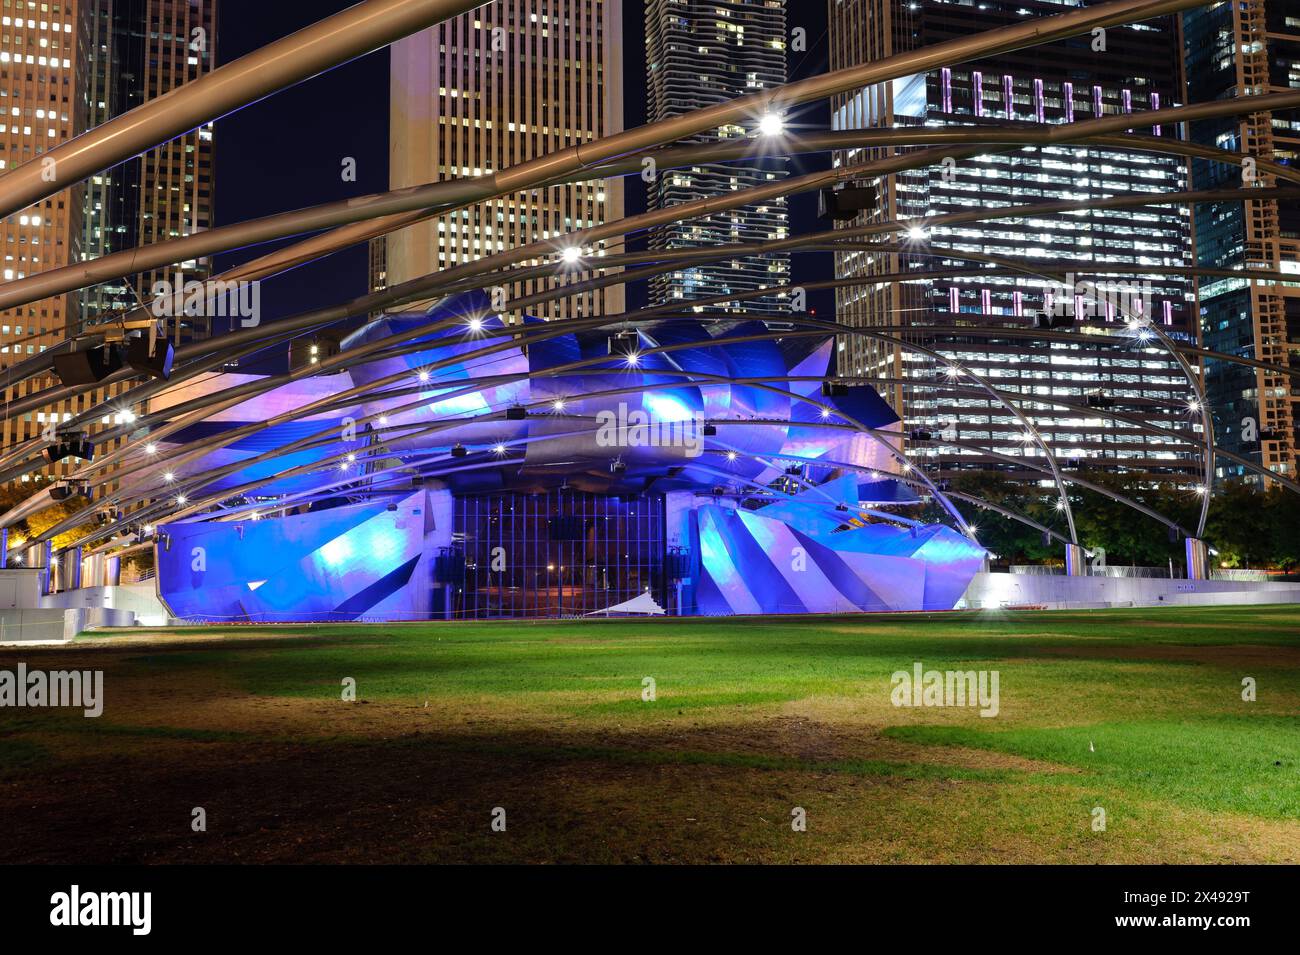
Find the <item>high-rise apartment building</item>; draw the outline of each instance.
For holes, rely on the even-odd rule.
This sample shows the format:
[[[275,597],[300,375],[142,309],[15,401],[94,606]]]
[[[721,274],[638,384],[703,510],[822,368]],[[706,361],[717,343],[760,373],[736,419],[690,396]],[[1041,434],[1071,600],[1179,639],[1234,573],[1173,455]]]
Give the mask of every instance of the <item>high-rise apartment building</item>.
[[[43,153],[118,114],[211,70],[215,64],[215,0],[2,0],[0,16],[0,171],[38,160]],[[206,127],[43,200],[0,222],[4,279],[11,280],[139,244],[174,238],[210,225],[212,194],[212,131]],[[0,367],[7,367],[77,334],[103,317],[107,309],[136,304],[135,292],[122,282],[79,293],[70,293],[0,312]],[[1,446],[6,449],[37,436],[51,417],[61,422],[102,402],[107,392],[96,389],[42,411],[4,418]],[[36,376],[5,390],[10,400],[57,386],[56,376]],[[205,275],[206,263],[192,262],[181,267],[189,278]],[[44,479],[69,471],[71,462],[47,467]],[[140,276],[134,284],[147,297],[152,276]],[[188,321],[180,335],[196,332]]]
[[[1289,0],[1243,0],[1194,9],[1183,14],[1184,68],[1189,102],[1252,96],[1300,88],[1300,3]],[[1224,448],[1292,479],[1296,478],[1300,388],[1288,375],[1208,358],[1205,363],[1208,398],[1215,417],[1217,443]],[[1243,278],[1200,278],[1198,294],[1202,338],[1206,349],[1283,366],[1300,367],[1300,278],[1293,284],[1253,281]],[[1193,209],[1197,262],[1215,268],[1300,272],[1300,200],[1267,200],[1197,204]],[[1192,140],[1294,165],[1300,152],[1300,109],[1272,113],[1264,112],[1190,124]],[[1241,167],[1198,160],[1192,162],[1193,188],[1272,187],[1275,178],[1256,167]],[[1220,459],[1217,464],[1220,477],[1242,477],[1249,473],[1239,465]]]
[[[396,42],[391,53],[390,187],[394,189],[440,180],[479,176],[623,130],[621,4],[616,0],[555,0],[542,4],[500,0]],[[372,286],[393,285],[532,242],[553,238],[623,216],[623,183],[618,178],[531,190],[467,206],[374,240],[384,249],[372,249]],[[622,312],[624,299],[622,286],[608,286],[530,308],[529,312],[551,319]],[[511,298],[539,293],[580,277],[578,270],[557,268],[557,277],[514,283],[508,290]],[[621,239],[583,250],[594,258],[622,249]]]
[[[1165,428],[1199,433],[1187,406],[1193,390],[1173,360],[1156,342],[1138,342],[1123,320],[1126,303],[1175,338],[1194,340],[1190,281],[1167,274],[1127,276],[1122,267],[1186,266],[1190,263],[1189,211],[1176,205],[1039,215],[924,229],[895,252],[847,252],[837,255],[837,275],[843,278],[972,264],[944,256],[946,250],[998,256],[1029,268],[1059,271],[1104,288],[1125,282],[1096,307],[1033,276],[1000,269],[997,274],[845,288],[836,292],[839,320],[860,327],[901,327],[904,340],[938,349],[943,361],[850,335],[838,344],[840,374],[874,376],[901,382],[883,389],[909,426],[1022,460],[1040,455],[1012,413],[990,398],[943,389],[951,362],[980,375],[1018,402],[1057,456],[1090,466],[1161,474],[1190,481],[1197,465],[1194,446],[1089,413],[1090,408],[1107,406]],[[1181,101],[1176,22],[1168,17],[905,77],[837,97],[831,115],[836,129],[1063,123],[1175,105]],[[880,196],[866,221],[918,219],[989,207],[1172,191],[1186,188],[1185,162],[1175,156],[1084,144],[999,151],[872,180]],[[1043,15],[1083,3],[983,0],[977,5],[936,0],[829,0],[832,69],[838,69]],[[1055,342],[989,335],[987,329],[1031,327],[1044,309],[1075,320],[1067,330],[1087,335],[1087,342]],[[924,451],[939,470],[1006,467],[1006,459],[953,444]],[[856,164],[898,151],[866,148],[843,152],[835,161]],[[962,336],[926,332],[931,325],[979,327],[982,333]],[[1050,399],[1066,402],[1084,411],[1055,407]],[[1176,129],[1141,130],[1172,137]]]
[[[89,97],[90,125],[95,126],[211,71],[216,65],[217,0],[97,0],[94,13]],[[213,220],[213,127],[209,123],[98,176],[89,182],[85,241],[87,258],[172,239],[211,228]],[[164,281],[173,285],[206,280],[212,273],[211,259],[207,257],[133,276],[89,290],[84,297],[89,319],[102,309],[117,310],[150,301],[155,282]],[[200,339],[211,334],[210,320],[202,315],[168,316],[168,332],[173,341]]]
[[[646,0],[648,120],[656,122],[787,82],[786,4],[781,0]],[[788,285],[790,276],[789,255],[735,257],[725,261],[682,268],[650,279],[650,303],[657,305]],[[650,248],[664,250],[759,242],[786,238],[790,230],[786,199],[782,197],[660,227],[650,234]],[[663,170],[647,185],[647,208],[656,209],[754,187],[786,175],[785,162],[774,159]],[[755,117],[750,125],[733,124],[698,134],[683,141],[704,143],[754,135],[763,117]],[[745,311],[762,317],[778,316],[789,311],[788,293],[746,299]],[[714,305],[709,310],[727,310],[727,305]]]

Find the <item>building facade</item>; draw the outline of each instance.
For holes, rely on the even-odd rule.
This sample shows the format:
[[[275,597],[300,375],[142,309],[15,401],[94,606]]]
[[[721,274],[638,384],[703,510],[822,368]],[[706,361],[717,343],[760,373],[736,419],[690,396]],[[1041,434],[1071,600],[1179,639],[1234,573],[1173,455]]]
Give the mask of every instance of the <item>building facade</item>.
[[[97,0],[92,21],[90,91],[87,99],[92,127],[210,72],[216,65],[217,0]],[[212,124],[204,125],[89,181],[85,235],[86,256],[91,258],[141,245],[167,241],[212,228],[214,139]],[[149,302],[159,281],[174,286],[211,277],[212,261],[207,257],[135,275],[85,291],[83,297],[89,322],[96,320],[98,312],[119,310]],[[168,317],[168,334],[174,342],[206,338],[212,332],[210,319],[202,314]]]
[[[39,160],[42,154],[116,115],[211,70],[215,61],[215,0],[70,0],[58,3],[12,0],[0,9],[0,170]],[[43,200],[0,223],[6,281],[145,243],[178,237],[211,225],[212,135],[206,127]],[[108,310],[137,304],[136,290],[146,297],[153,277],[147,275],[77,293],[70,293],[0,312],[0,365],[10,366],[100,322]],[[102,402],[109,392],[96,389],[39,412],[4,419],[4,450],[38,436],[51,418],[61,422]],[[58,378],[46,374],[15,384],[5,392],[11,400],[57,386]],[[71,470],[73,461],[50,466],[36,479],[48,479]],[[206,262],[192,262],[181,267],[188,277],[206,275]],[[189,325],[175,334],[194,334]]]
[[[837,255],[836,277],[850,279],[914,269],[968,268],[977,264],[944,253],[996,256],[1030,272],[999,268],[996,274],[845,287],[836,291],[839,319],[854,326],[893,329],[907,342],[936,349],[943,359],[849,335],[838,345],[841,375],[877,377],[908,426],[941,440],[917,450],[941,472],[1046,463],[1013,414],[962,377],[948,374],[951,364],[979,375],[1017,402],[1058,457],[1085,466],[1153,474],[1177,481],[1193,481],[1197,465],[1194,444],[1147,433],[1092,413],[1099,405],[1193,437],[1200,435],[1189,408],[1193,388],[1168,354],[1154,342],[1138,341],[1124,319],[1127,308],[1179,340],[1195,340],[1190,280],[1158,269],[1191,264],[1189,211],[1180,206],[1149,206],[919,228],[892,251],[853,251]],[[834,127],[841,130],[908,127],[1057,124],[1175,105],[1181,101],[1176,21],[1164,18],[910,76],[839,96],[832,102]],[[1186,164],[1177,156],[1087,145],[1006,149],[864,182],[878,187],[877,204],[852,223],[932,218],[978,208],[1183,190]],[[1031,1],[980,3],[977,22],[971,5],[925,0],[830,0],[831,67],[836,69],[947,41],[980,30],[1060,13],[1063,3]],[[1053,313],[1063,332],[1083,333],[1079,340],[1058,342],[988,334],[986,329],[1033,329],[1038,313]],[[836,163],[856,164],[896,153],[893,147],[845,150]],[[930,326],[979,326],[980,335],[926,331]],[[1064,273],[1066,282],[1047,283],[1032,270]],[[1134,277],[1113,266],[1136,266],[1154,272]],[[1173,136],[1173,129],[1145,129],[1146,135]]]
[[[1300,3],[1283,0],[1244,0],[1238,3],[1212,5],[1183,13],[1184,69],[1189,102],[1265,94],[1300,88]],[[1207,395],[1215,415],[1216,441],[1221,447],[1292,479],[1297,475],[1296,426],[1300,389],[1286,374],[1210,359],[1205,362]],[[1199,315],[1205,348],[1295,369],[1300,363],[1300,283],[1280,284],[1232,278],[1205,278],[1198,282]],[[1293,199],[1198,204],[1193,208],[1197,262],[1210,267],[1300,271],[1300,202]],[[1190,124],[1193,141],[1295,165],[1300,151],[1300,109],[1270,114],[1266,112]],[[1277,183],[1265,171],[1198,160],[1192,162],[1193,188],[1270,187]],[[1248,477],[1247,469],[1221,458],[1216,467],[1220,478]]]
[[[776,0],[646,0],[648,122],[659,121],[787,82],[786,3]],[[766,256],[740,256],[720,262],[687,267],[650,279],[650,305],[659,305],[788,285],[790,277],[789,255]],[[786,199],[782,197],[656,228],[648,241],[654,251],[762,242],[786,238],[790,232]],[[785,162],[774,159],[728,164],[704,165],[661,171],[647,184],[647,208],[654,210],[757,186],[786,175]],[[762,317],[779,316],[790,311],[787,292],[745,300],[745,312]],[[705,143],[755,135],[760,116],[749,126],[735,124],[697,134],[683,142]],[[709,310],[729,310],[727,305],[713,305]]]
[[[564,0],[543,4],[504,0],[452,19],[394,43],[391,55],[390,187],[396,189],[435,181],[483,175],[623,130],[621,4],[615,0]],[[530,190],[453,210],[373,241],[385,247],[372,251],[372,288],[386,287],[536,241],[549,239],[624,216],[621,178]],[[532,307],[531,311],[547,319],[622,312],[624,298],[621,286],[611,286]],[[556,277],[516,283],[506,289],[511,299],[547,291],[583,275],[576,268]],[[608,241],[583,251],[596,258],[622,249],[622,241]]]

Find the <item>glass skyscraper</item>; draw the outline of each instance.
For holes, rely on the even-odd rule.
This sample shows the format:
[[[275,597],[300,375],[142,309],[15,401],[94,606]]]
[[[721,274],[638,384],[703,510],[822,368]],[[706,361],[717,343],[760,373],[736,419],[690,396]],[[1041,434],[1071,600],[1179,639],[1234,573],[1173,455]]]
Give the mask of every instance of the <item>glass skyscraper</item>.
[[[1243,0],[1198,8],[1183,14],[1185,73],[1189,100],[1198,101],[1249,96],[1300,88],[1300,2],[1284,0]],[[1206,360],[1207,395],[1215,415],[1217,441],[1224,448],[1293,479],[1297,474],[1296,403],[1300,393],[1289,376],[1229,362]],[[1293,368],[1300,365],[1300,284],[1278,284],[1230,278],[1200,278],[1198,292],[1202,338],[1206,349]],[[1300,271],[1300,203],[1293,199],[1197,204],[1194,209],[1197,263],[1216,268]],[[1190,134],[1194,141],[1295,165],[1300,144],[1300,109],[1191,123]],[[1275,182],[1263,171],[1197,159],[1192,162],[1192,185],[1196,189],[1274,186]],[[1235,478],[1249,473],[1242,466],[1220,459],[1217,474]]]
[[[1045,462],[1011,412],[964,380],[944,373],[950,362],[971,370],[1016,401],[1058,457],[1086,466],[1154,473],[1191,482],[1197,465],[1194,445],[1103,418],[1092,410],[1100,405],[1163,428],[1195,434],[1191,386],[1164,348],[1136,340],[1124,320],[1125,301],[1176,339],[1195,340],[1190,279],[1159,271],[1191,262],[1189,210],[1167,205],[1046,214],[934,227],[908,239],[897,252],[854,251],[837,254],[838,278],[976,266],[947,252],[998,256],[1025,270],[838,289],[838,318],[851,325],[897,330],[904,340],[938,350],[943,361],[859,336],[845,336],[838,346],[841,375],[878,377],[909,428],[951,438],[953,445],[927,445],[923,455],[942,472]],[[1060,124],[1175,105],[1181,100],[1176,22],[1168,17],[1077,38],[918,74],[839,96],[832,104],[836,129]],[[1176,191],[1186,187],[1185,163],[1176,156],[1089,144],[999,149],[877,179],[878,203],[852,223],[932,218],[974,209]],[[975,4],[924,0],[830,0],[831,67],[837,69],[969,35]],[[1020,23],[1028,16],[1049,16],[1077,3],[984,0],[977,5],[979,30]],[[1094,305],[1045,283],[1034,271],[1062,273],[1101,287],[1137,281],[1118,306]],[[996,335],[996,329],[1029,329],[1043,310],[1073,316],[1074,342]],[[891,147],[846,150],[836,160],[855,164],[903,151]],[[930,331],[933,326],[968,327],[980,334]],[[1133,277],[1117,266],[1137,266],[1152,273]],[[1167,138],[1174,128],[1134,130]]]

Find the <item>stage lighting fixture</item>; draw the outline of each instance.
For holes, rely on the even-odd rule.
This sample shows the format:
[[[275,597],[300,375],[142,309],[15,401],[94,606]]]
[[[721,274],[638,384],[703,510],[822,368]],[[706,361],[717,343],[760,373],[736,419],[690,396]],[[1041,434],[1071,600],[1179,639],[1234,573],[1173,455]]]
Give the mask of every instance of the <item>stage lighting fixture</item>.
[[[67,353],[59,354],[54,357],[55,369],[64,387],[91,385],[98,383],[122,368],[123,362],[121,351],[115,345],[102,345]]]
[[[126,364],[134,370],[154,378],[166,380],[170,378],[175,355],[173,346],[170,342],[160,341],[151,344],[149,337],[139,337],[128,341],[126,353]]]
[[[919,429],[912,429],[910,433],[911,439],[917,441],[929,441],[933,439],[933,433],[927,430],[918,428]]]
[[[514,405],[506,409],[506,420],[525,420],[528,416],[526,408],[520,405]]]
[[[848,386],[840,382],[824,381],[821,386],[821,394],[825,397],[842,397],[848,395]]]
[[[828,187],[820,190],[818,196],[818,218],[827,221],[850,221],[862,212],[874,209],[878,203],[878,190],[873,186],[847,186],[836,189]]]
[[[93,460],[94,454],[94,444],[87,439],[84,434],[71,434],[58,437],[57,441],[42,451],[48,462],[52,464],[67,458],[75,458],[89,462]]]
[[[80,493],[86,493],[88,489],[84,482],[76,480],[66,480],[51,485],[49,489],[50,499],[55,502],[63,502]]]
[[[702,430],[703,437],[711,437],[716,436],[717,432],[716,426],[712,424],[704,424]]]
[[[639,340],[635,331],[623,330],[607,336],[607,354],[612,355],[625,356],[634,349]]]
[[[455,458],[463,458],[467,456],[469,452],[467,448],[458,443],[451,450],[451,456]]]
[[[1089,393],[1086,397],[1086,405],[1091,408],[1106,409],[1115,406],[1115,400],[1106,395],[1102,392],[1097,392]]]

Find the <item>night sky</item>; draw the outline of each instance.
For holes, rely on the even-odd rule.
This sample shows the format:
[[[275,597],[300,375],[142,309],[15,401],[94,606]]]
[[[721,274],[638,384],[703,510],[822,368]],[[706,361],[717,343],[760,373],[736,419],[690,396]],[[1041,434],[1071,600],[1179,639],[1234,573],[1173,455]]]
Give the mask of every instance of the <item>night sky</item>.
[[[380,50],[250,106],[216,123],[216,225],[388,189],[388,50]],[[368,251],[358,247],[269,280],[262,290],[263,315],[267,321],[366,294]],[[220,62],[225,63],[353,4],[353,0],[314,0],[310,3],[269,3],[264,0],[223,0],[220,10],[218,49]],[[643,12],[642,0],[624,0],[626,126],[640,125],[645,119]],[[807,29],[808,52],[790,54],[791,80],[823,72],[827,69],[826,8],[822,2],[791,4],[788,26]],[[794,281],[812,281],[833,276],[829,253],[797,255],[793,264]],[[792,231],[796,234],[820,228],[815,217],[815,194],[792,199]],[[826,128],[829,116],[824,102],[805,107],[787,119],[798,128]],[[220,271],[270,251],[277,245],[268,244],[217,257]],[[631,215],[644,210],[644,194],[639,180],[629,180],[626,214]],[[815,156],[789,165],[792,174],[828,167],[828,156]],[[833,295],[810,295],[810,303],[824,318],[833,315]],[[357,182],[344,183],[340,174],[344,157],[357,159]],[[645,284],[629,288],[629,305],[644,304]]]

